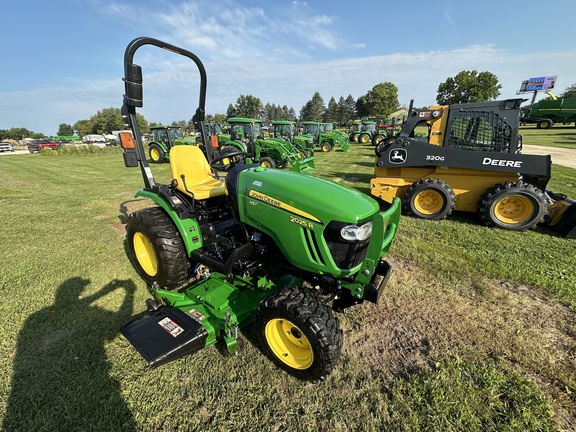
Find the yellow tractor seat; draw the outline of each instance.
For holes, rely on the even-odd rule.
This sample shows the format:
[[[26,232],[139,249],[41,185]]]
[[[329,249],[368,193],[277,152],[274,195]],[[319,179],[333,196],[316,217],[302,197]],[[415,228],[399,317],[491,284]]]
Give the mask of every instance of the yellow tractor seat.
[[[196,199],[201,200],[226,194],[225,183],[215,178],[210,166],[203,153],[197,146],[189,145],[176,145],[170,151],[170,164],[172,177],[178,181],[177,189],[182,192]]]

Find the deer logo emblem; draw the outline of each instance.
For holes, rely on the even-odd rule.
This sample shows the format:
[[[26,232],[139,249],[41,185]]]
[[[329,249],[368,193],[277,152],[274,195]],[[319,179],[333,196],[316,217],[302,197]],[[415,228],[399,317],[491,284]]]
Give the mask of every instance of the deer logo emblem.
[[[407,150],[403,149],[395,149],[390,152],[389,157],[389,162],[393,164],[401,164],[406,162],[407,156]]]

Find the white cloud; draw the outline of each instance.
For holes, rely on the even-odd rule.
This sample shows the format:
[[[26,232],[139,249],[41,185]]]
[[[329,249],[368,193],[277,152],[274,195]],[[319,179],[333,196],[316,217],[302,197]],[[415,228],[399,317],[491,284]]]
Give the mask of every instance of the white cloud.
[[[438,85],[463,70],[490,71],[496,75],[503,87],[501,98],[516,97],[515,92],[523,79],[541,75],[559,75],[560,90],[574,83],[568,81],[576,68],[576,51],[539,53],[538,58],[531,54],[516,54],[499,49],[493,45],[474,45],[458,49],[370,56],[328,61],[305,60],[296,55],[289,44],[270,49],[266,47],[252,50],[249,41],[256,40],[266,27],[261,25],[241,40],[238,32],[210,20],[197,18],[183,25],[188,20],[169,14],[162,18],[171,23],[171,34],[167,41],[181,40],[180,47],[198,47],[198,54],[204,62],[208,76],[207,113],[224,113],[230,103],[234,104],[240,94],[256,96],[264,102],[290,106],[298,112],[317,90],[327,104],[331,97],[361,96],[378,83],[389,81],[398,86],[400,104],[407,104],[414,98],[416,106],[434,105]],[[11,108],[0,118],[0,128],[23,127],[53,135],[61,123],[73,123],[91,116],[101,109],[113,106],[120,107],[122,102],[123,84],[119,75],[116,80],[90,83],[75,82],[66,88],[41,89],[34,91],[0,93],[0,100]],[[143,66],[144,80],[144,108],[140,111],[149,121],[166,122],[191,118],[198,104],[198,72],[189,60],[153,47],[138,50],[135,61]],[[253,15],[264,18],[260,9],[252,9],[252,14],[236,14],[231,10],[226,19],[229,23],[235,16],[243,23]],[[194,8],[187,11],[189,19]]]

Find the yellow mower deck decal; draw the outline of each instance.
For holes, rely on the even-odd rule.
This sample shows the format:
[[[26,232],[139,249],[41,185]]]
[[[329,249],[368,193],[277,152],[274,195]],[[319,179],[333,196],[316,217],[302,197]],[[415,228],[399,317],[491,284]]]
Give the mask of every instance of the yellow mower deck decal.
[[[316,222],[321,223],[319,219],[314,216],[299,209],[269,196],[254,190],[250,190],[249,195],[250,197],[282,209],[295,214]]]

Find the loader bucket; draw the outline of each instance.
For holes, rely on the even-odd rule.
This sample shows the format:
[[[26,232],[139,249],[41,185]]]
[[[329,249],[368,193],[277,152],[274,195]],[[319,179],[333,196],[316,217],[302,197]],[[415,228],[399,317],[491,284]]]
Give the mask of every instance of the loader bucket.
[[[349,142],[347,139],[346,141],[342,146],[342,148],[341,146],[343,152],[347,152],[349,149]]]
[[[315,165],[314,158],[312,157],[307,157],[309,158],[305,158],[299,159],[294,163],[290,169],[290,171],[293,171],[303,173],[309,173],[315,170]]]
[[[548,197],[552,199],[552,203],[548,208],[548,213],[549,225],[554,227],[557,232],[564,237],[570,239],[576,239],[576,200],[567,197],[566,195],[546,190]]]

